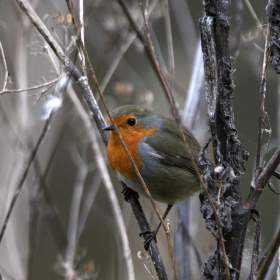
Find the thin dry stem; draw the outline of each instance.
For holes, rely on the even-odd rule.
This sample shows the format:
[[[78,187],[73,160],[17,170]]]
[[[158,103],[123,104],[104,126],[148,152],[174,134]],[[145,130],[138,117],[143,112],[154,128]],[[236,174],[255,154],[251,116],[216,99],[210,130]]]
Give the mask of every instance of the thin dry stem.
[[[261,32],[262,32],[263,38],[266,38],[266,33],[259,19],[258,18],[258,17],[253,8],[249,0],[243,0],[243,2],[244,2],[252,17],[255,21],[258,28],[260,28]]]
[[[266,84],[266,73],[267,63],[269,52],[269,32],[267,32],[266,37],[264,53],[262,70],[262,74],[260,92],[260,100],[259,119],[258,136],[257,141],[257,145],[256,166],[256,176],[258,172],[261,165],[261,148],[262,142],[261,144],[262,137],[264,120],[265,116],[265,104]]]
[[[68,229],[68,242],[65,255],[65,260],[69,262],[72,266],[73,270],[75,270],[75,258],[78,239],[77,237],[79,220],[80,206],[81,208],[83,190],[86,177],[88,173],[88,165],[85,163],[76,149],[72,149],[72,158],[78,170],[75,185],[74,183],[74,188],[72,196],[72,200],[70,210]]]
[[[195,117],[197,113],[196,109],[198,108],[199,98],[202,92],[202,90],[204,86],[204,71],[202,53],[201,46],[201,42],[202,41],[198,40],[195,56],[195,58],[192,67],[192,73],[189,85],[187,92],[188,95],[187,98],[185,105],[183,120],[183,123],[187,121],[188,119],[188,123],[191,128],[194,128],[194,121],[196,117]],[[189,119],[192,119],[191,123],[190,124]]]
[[[0,96],[1,95],[8,93],[19,93],[23,92],[28,91],[39,89],[47,86],[52,85],[59,81],[62,78],[66,76],[67,75],[64,75],[60,77],[47,82],[40,85],[38,85],[31,87],[23,89],[19,89],[13,90],[4,89],[4,90],[0,92]]]
[[[168,55],[169,65],[169,69],[171,80],[170,85],[170,89],[172,93],[173,89],[174,77],[175,67],[174,50],[173,46],[172,29],[171,27],[170,12],[168,0],[165,0],[165,8],[166,6],[165,14],[165,18],[164,16],[166,29],[167,41]]]
[[[84,0],[79,0],[79,11],[80,29],[80,37],[81,41],[85,46],[85,36],[84,19]],[[82,50],[80,50],[79,55],[80,53],[81,66],[83,75],[86,76],[86,69],[85,58],[84,54]]]
[[[90,188],[85,194],[85,200],[84,200],[80,215],[78,228],[77,239],[79,239],[85,226],[86,221],[91,209],[96,196],[96,195],[101,183],[101,179],[102,179],[99,173],[96,172],[96,175],[95,175]]]
[[[85,131],[90,142],[90,145],[94,155],[96,163],[102,177],[103,182],[107,192],[111,205],[113,209],[113,213],[117,224],[122,245],[124,260],[125,258],[126,267],[128,275],[128,279],[133,280],[135,279],[134,267],[133,265],[129,243],[126,231],[125,225],[118,200],[112,183],[110,177],[109,173],[95,134],[93,128],[91,124],[91,119],[86,112],[73,90],[69,90],[68,94],[78,114],[84,122],[85,127]]]
[[[163,220],[161,215],[145,183],[127,147],[114,120],[111,114],[110,110],[107,105],[105,98],[103,94],[96,76],[91,64],[89,60],[89,58],[85,48],[81,42],[80,41],[82,49],[85,55],[86,61],[93,79],[98,92],[103,104],[111,122],[112,123],[117,134],[128,156],[128,157],[132,164],[135,170],[136,174],[146,193],[157,215],[159,219],[163,225],[164,229],[166,229],[166,227]]]
[[[5,74],[4,75],[4,80],[2,92],[5,91],[8,79],[8,75],[9,75],[6,59],[4,51],[2,45],[1,40],[0,42],[0,51],[2,56],[4,69]],[[1,91],[0,93],[1,95]]]
[[[226,252],[223,238],[222,231],[217,212],[217,210],[212,200],[208,191],[208,189],[203,180],[201,176],[197,165],[192,155],[191,151],[184,135],[182,127],[180,123],[179,117],[176,110],[175,109],[175,105],[169,88],[167,85],[166,80],[165,80],[158,61],[153,45],[149,31],[148,23],[144,12],[143,12],[146,30],[148,39],[152,53],[159,75],[160,76],[166,92],[170,103],[172,107],[174,116],[176,121],[177,121],[181,136],[184,142],[186,148],[190,157],[193,166],[194,166],[196,173],[205,192],[213,209],[215,216],[217,222],[221,245],[223,253],[222,257],[226,272],[226,276],[228,280],[230,277],[229,269],[226,257]]]
[[[51,62],[54,67],[56,73],[59,74],[60,72],[59,68],[56,64],[55,57],[54,57],[52,52],[50,51],[50,47],[48,46],[47,45],[46,50],[47,52]]]
[[[38,139],[36,145],[29,155],[29,158],[25,169],[23,173],[20,181],[16,189],[9,209],[6,215],[4,223],[0,233],[0,245],[1,243],[6,230],[7,225],[9,221],[11,215],[24,183],[27,176],[30,168],[34,160],[38,150],[48,130],[53,116],[53,112],[52,111],[49,117],[46,121],[44,126]]]
[[[260,267],[260,263],[259,266],[259,271],[257,276],[257,280],[261,280],[266,278],[268,271],[271,266],[271,264],[277,252],[278,252],[279,256],[280,256],[279,248],[280,242],[280,229],[278,229],[277,233],[271,244],[269,248],[264,254],[263,261]]]
[[[99,83],[96,76],[89,59],[86,49],[79,36],[78,35],[78,40],[81,47],[85,56],[86,62],[91,74],[96,87],[103,104],[112,124],[114,125],[114,128],[126,152],[135,170],[136,174],[146,193],[157,215],[159,219],[163,225],[164,229],[166,229],[164,222],[160,213],[143,179],[126,145],[114,120],[108,107],[104,96]],[[74,15],[73,17],[73,21],[75,22]],[[70,0],[66,0],[67,4]]]
[[[105,89],[117,68],[123,56],[134,41],[135,40],[137,36],[135,33],[130,33],[121,47],[118,51],[113,60],[111,61],[110,66],[101,83],[100,84],[101,91],[104,92]],[[158,0],[154,1],[153,1],[149,8],[148,12],[148,16],[153,12],[158,2]],[[139,26],[141,28],[144,26],[143,22],[141,22]]]
[[[163,83],[171,104],[173,108],[175,114],[175,105],[173,101],[174,100],[170,93],[169,88],[165,80],[158,61],[154,48],[151,38],[148,25],[147,13],[143,6],[142,2],[140,2],[142,9],[144,19],[144,23],[146,30],[148,39],[152,53],[156,66],[158,72]],[[176,262],[174,252],[173,244],[171,239],[170,232],[167,227],[163,221],[161,221],[161,223],[164,229],[167,239],[170,253],[173,266],[174,273],[175,275],[175,279],[179,280],[179,276]]]

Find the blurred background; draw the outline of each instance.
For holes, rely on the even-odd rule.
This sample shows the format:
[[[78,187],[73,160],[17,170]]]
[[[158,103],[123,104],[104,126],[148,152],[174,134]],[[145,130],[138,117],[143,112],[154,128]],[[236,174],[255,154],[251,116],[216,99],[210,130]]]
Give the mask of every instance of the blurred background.
[[[110,204],[85,133],[84,126],[68,97],[67,90],[73,91],[82,99],[80,89],[66,76],[57,82],[35,90],[12,93],[5,93],[0,96],[0,227],[2,227],[13,196],[27,165],[29,156],[37,141],[53,106],[58,107],[50,121],[50,125],[27,176],[13,211],[0,247],[0,271],[4,279],[65,279],[61,250],[65,237],[71,230],[69,223],[77,186],[82,188],[81,203],[79,210],[81,219],[77,252],[77,270],[82,278],[76,279],[128,279],[120,246],[120,240]],[[125,104],[145,105],[162,114],[171,116],[170,106],[162,87],[144,51],[142,44],[135,36],[117,1],[86,0],[84,4],[85,34],[85,45],[110,109]],[[198,21],[203,15],[202,1],[192,0],[174,0],[168,1],[150,1],[150,30],[153,42],[165,75],[170,80],[185,125],[191,129],[203,147],[209,138],[209,128],[207,123],[202,74],[203,67],[200,61]],[[262,32],[243,1],[232,1],[230,39],[230,49],[235,86],[234,108],[235,122],[243,148],[251,154],[242,178],[243,198],[247,195],[254,170],[257,134],[260,87],[264,42]],[[0,89],[24,89],[56,79],[63,70],[55,56],[15,1],[1,0],[0,5],[0,41],[2,45],[0,60]],[[80,67],[80,61],[75,42],[75,34],[64,1],[36,1],[31,1],[32,6],[71,59]],[[139,230],[129,204],[121,196],[121,185],[109,168],[112,180],[121,206],[131,248],[137,280],[156,278],[152,263],[147,257],[142,244],[143,240],[138,236]],[[267,73],[266,114],[266,131],[263,138],[263,159],[266,163],[279,144],[279,80],[273,69],[268,64]],[[262,238],[261,249],[263,253],[272,240],[279,225],[279,198],[266,188],[257,205],[262,217]],[[215,244],[212,237],[206,230],[199,209],[198,195],[191,197],[190,224],[189,232],[203,262],[215,251]],[[161,229],[157,239],[169,276],[173,277],[171,262],[165,235]],[[246,276],[250,268],[250,257],[254,227],[253,223],[248,231],[243,261],[242,276]],[[251,3],[264,29],[266,25],[265,10],[268,1],[261,0]],[[158,224],[158,220],[147,199],[141,196],[140,201],[152,228]],[[143,26],[142,13],[137,1],[126,1],[128,6],[139,26]],[[200,279],[200,263],[196,255],[192,253],[191,262],[191,279]],[[91,78],[89,82],[102,111],[105,112]],[[168,217],[172,233],[174,233],[174,209]],[[97,130],[95,130],[105,158],[106,150]],[[267,279],[276,277],[276,261]],[[78,1],[74,1],[74,12],[79,15]],[[174,50],[174,68],[172,60],[170,39]],[[272,183],[277,191],[279,183],[273,179]],[[137,253],[143,251],[144,259],[139,259]],[[158,204],[160,211],[164,211],[165,205]],[[87,170],[80,183],[81,172]],[[5,73],[9,74],[5,87]]]

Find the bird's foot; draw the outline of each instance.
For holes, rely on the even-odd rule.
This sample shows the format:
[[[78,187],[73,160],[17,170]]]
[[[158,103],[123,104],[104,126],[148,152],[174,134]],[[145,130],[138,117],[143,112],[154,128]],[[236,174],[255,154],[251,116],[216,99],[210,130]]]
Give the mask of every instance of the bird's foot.
[[[146,251],[148,250],[150,242],[153,240],[155,240],[156,243],[157,241],[156,236],[158,231],[157,229],[153,231],[147,230],[140,233],[139,236],[144,238],[144,247]]]
[[[124,196],[125,201],[129,202],[129,198],[132,193],[136,193],[138,198],[139,198],[139,197],[138,193],[134,191],[127,186],[125,185],[123,188],[123,190],[121,192]]]

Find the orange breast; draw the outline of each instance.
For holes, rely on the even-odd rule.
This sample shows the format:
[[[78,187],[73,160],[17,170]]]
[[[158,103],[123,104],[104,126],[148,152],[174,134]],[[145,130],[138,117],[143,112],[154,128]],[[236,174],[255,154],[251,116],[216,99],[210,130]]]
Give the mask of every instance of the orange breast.
[[[110,139],[108,143],[107,150],[108,159],[111,166],[115,174],[119,173],[128,178],[136,177],[136,174],[132,164],[129,159],[122,145],[116,132],[111,130],[110,135]],[[137,148],[139,141],[144,137],[154,134],[157,128],[158,127],[154,127],[150,129],[146,129],[140,126],[136,126],[130,129],[120,127],[119,129],[122,136],[140,172],[142,169],[142,160]]]

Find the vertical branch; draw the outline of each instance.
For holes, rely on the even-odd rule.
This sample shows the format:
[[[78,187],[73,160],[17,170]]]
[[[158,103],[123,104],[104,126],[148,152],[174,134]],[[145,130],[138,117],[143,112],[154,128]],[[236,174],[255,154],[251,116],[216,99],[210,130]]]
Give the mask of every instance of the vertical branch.
[[[204,1],[206,16],[199,21],[205,72],[207,109],[213,142],[214,154],[216,166],[212,166],[208,158],[208,154],[204,151],[201,155],[199,163],[204,180],[211,192],[210,196],[218,210],[218,221],[207,199],[205,193],[201,193],[200,197],[201,203],[201,210],[206,221],[206,226],[216,238],[217,242],[217,250],[208,260],[205,264],[203,270],[203,275],[206,278],[217,273],[219,279],[228,279],[230,278],[239,279],[245,235],[248,223],[251,217],[251,213],[249,209],[243,209],[242,200],[242,196],[240,188],[240,177],[244,168],[244,163],[247,158],[247,153],[241,150],[241,144],[234,123],[233,106],[232,102],[233,98],[233,90],[234,86],[232,78],[231,59],[229,53],[229,26],[228,17],[230,6],[230,0],[209,1]],[[222,239],[217,234],[219,227],[221,224],[223,235]],[[225,252],[228,260],[226,266],[223,258]],[[222,240],[225,239],[225,251],[223,250]],[[227,265],[230,269],[227,271]]]
[[[269,32],[267,32],[266,35],[265,47],[264,54],[262,72],[261,84],[260,89],[260,98],[259,119],[258,133],[257,142],[257,146],[256,165],[255,169],[256,173],[255,175],[256,179],[258,176],[260,166],[261,168],[261,163],[262,137],[265,114],[265,103],[266,83],[266,70],[269,51]],[[269,31],[269,27],[268,25],[268,29]]]
[[[201,33],[201,42],[204,62],[205,76],[205,92],[206,96],[207,108],[208,117],[212,135],[213,147],[214,149],[215,163],[219,165],[222,160],[222,156],[220,152],[220,141],[217,134],[216,112],[217,108],[217,102],[219,94],[218,89],[218,71],[217,66],[216,47],[213,35],[214,34],[213,19],[212,17],[205,17],[199,20],[199,25]]]
[[[194,242],[191,241],[190,230],[192,223],[200,213],[193,213],[196,216],[192,217],[191,209],[192,203],[191,199],[184,202],[177,205],[176,207],[174,235],[175,237],[174,244],[176,259],[178,266],[180,280],[186,280],[191,279],[191,271],[193,271],[193,251],[196,251]],[[188,88],[184,112],[183,121],[191,130],[195,130],[196,134],[201,127],[203,127],[201,117],[202,110],[199,111],[199,102],[204,93],[204,73],[200,39],[197,44],[195,58],[192,67],[193,71],[191,76],[190,83]],[[198,267],[202,266],[201,258],[197,252],[196,254]],[[197,120],[199,115],[199,125],[195,126]],[[194,226],[198,229],[199,225]],[[190,250],[191,248],[195,250]]]
[[[8,70],[5,54],[3,49],[1,41],[0,42],[0,51],[3,61],[5,75],[4,73],[4,80],[2,89],[3,93],[6,89],[7,82],[9,73]]]
[[[79,0],[79,14],[80,26],[80,37],[81,41],[85,47],[85,39],[84,34],[85,36],[84,18],[84,0]],[[86,71],[85,56],[80,46],[81,65],[83,75],[86,76]]]
[[[79,215],[80,211],[85,180],[88,172],[88,166],[83,160],[76,149],[75,152],[73,158],[74,164],[75,162],[78,169],[75,185],[74,183],[74,188],[72,196],[72,200],[70,210],[68,228],[68,242],[65,255],[65,261],[69,263],[69,268],[75,270],[75,258],[78,239],[78,233]]]
[[[171,82],[170,87],[172,93],[173,90],[173,86],[174,78],[175,66],[174,53],[173,44],[172,33],[170,17],[170,12],[168,0],[165,0],[165,17],[164,15],[166,31],[167,39],[168,56],[169,60],[169,68],[171,80]]]

